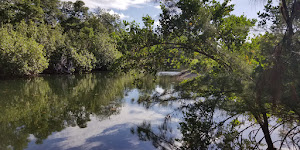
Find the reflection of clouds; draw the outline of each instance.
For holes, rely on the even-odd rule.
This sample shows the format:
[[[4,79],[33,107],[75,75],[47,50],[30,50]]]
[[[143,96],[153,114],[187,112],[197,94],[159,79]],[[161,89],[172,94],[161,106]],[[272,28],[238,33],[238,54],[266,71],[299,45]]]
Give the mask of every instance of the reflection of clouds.
[[[158,86],[157,86],[155,90],[157,92],[161,94],[166,91],[162,88]]]
[[[129,113],[131,114],[144,113],[142,111],[131,110]]]
[[[110,119],[104,120],[100,122],[95,115],[91,117],[91,121],[87,123],[87,128],[80,129],[79,127],[71,127],[67,128],[61,132],[53,134],[48,140],[55,139],[65,139],[65,140],[57,143],[58,149],[69,149],[78,147],[82,147],[84,149],[88,149],[102,145],[98,142],[94,142],[88,143],[88,139],[98,136],[113,135],[118,137],[119,130],[123,129],[123,130],[127,128],[128,130],[133,126],[141,123],[145,120],[150,121],[154,124],[159,124],[161,119],[163,119],[165,116],[156,112],[153,110],[146,110],[141,106],[139,106],[124,104],[124,106],[121,110],[119,115],[111,116]],[[137,145],[139,141],[137,140],[130,140],[129,142],[133,144],[133,145]],[[111,129],[109,128],[117,126],[117,128]],[[132,114],[132,112],[137,112],[139,113]],[[46,145],[46,140],[45,143]]]
[[[37,139],[35,137],[35,136],[31,134],[30,133],[28,140],[32,141]]]
[[[91,149],[97,147],[98,147],[103,143],[99,142],[92,142],[87,145],[85,145],[81,148],[86,150]]]
[[[136,139],[128,139],[129,143],[130,143],[135,146],[139,145],[140,144],[140,140]]]
[[[43,144],[35,144],[36,140],[34,136],[29,136],[30,142],[27,149],[42,149],[46,150],[57,149],[57,150],[64,149],[71,149],[73,150],[80,149],[135,149],[136,150],[141,149],[145,150],[154,148],[151,142],[145,141],[140,141],[137,136],[132,134],[130,131],[131,128],[141,124],[145,121],[151,122],[152,127],[156,128],[156,127],[161,125],[162,121],[165,119],[165,115],[173,111],[173,107],[165,107],[158,104],[149,109],[146,109],[141,105],[136,104],[131,102],[132,99],[138,99],[139,95],[140,95],[139,90],[135,89],[127,93],[128,95],[123,100],[122,107],[119,107],[120,111],[119,113],[103,120],[94,114],[90,116],[91,121],[87,122],[87,128],[72,127],[68,127],[60,131],[56,132],[51,135],[45,140],[44,139]],[[180,135],[180,130],[173,132],[174,137]],[[180,122],[176,118],[172,118],[172,122]],[[175,130],[178,127],[174,126]],[[163,90],[162,88],[159,90]]]
[[[113,130],[109,130],[101,134],[104,135],[112,135],[116,133],[118,133],[118,129],[111,129]]]

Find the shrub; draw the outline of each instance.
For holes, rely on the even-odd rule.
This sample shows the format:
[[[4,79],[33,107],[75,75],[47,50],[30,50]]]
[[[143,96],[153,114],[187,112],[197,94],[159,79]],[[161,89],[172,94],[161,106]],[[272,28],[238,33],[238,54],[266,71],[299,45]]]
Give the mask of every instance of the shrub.
[[[43,46],[39,44],[33,39],[28,37],[22,33],[14,31],[10,25],[8,25],[0,29],[0,36],[5,38],[0,38],[0,74],[5,75],[15,75],[19,76],[24,75],[34,75],[40,73],[48,67],[48,61],[45,57],[45,53],[43,51]]]
[[[51,58],[50,63],[49,69],[51,69],[55,71],[57,73],[72,73],[76,71],[77,72],[86,72],[91,71],[94,67],[95,62],[96,60],[93,54],[88,52],[89,51],[81,50],[83,51],[77,50],[77,49],[70,46],[67,46],[63,47],[54,53]]]

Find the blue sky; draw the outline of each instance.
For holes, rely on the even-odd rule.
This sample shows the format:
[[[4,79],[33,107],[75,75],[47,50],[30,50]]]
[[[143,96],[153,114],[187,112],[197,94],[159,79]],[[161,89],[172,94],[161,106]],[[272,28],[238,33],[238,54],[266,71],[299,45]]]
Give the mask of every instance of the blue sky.
[[[138,22],[141,22],[143,16],[145,16],[148,14],[154,19],[156,20],[156,24],[158,24],[159,15],[161,11],[160,10],[159,3],[156,3],[150,0],[83,0],[90,9],[98,8],[98,7],[106,9],[110,11],[110,13],[116,13],[120,15],[121,19],[126,19],[124,20],[132,21],[134,20]],[[263,10],[263,6],[265,2],[264,0],[232,0],[231,4],[232,3],[235,4],[235,9],[233,13],[233,14],[238,15],[245,15],[249,18],[257,18],[257,12]],[[71,0],[72,2],[77,1],[75,0]],[[67,0],[62,0],[65,1],[69,1]]]

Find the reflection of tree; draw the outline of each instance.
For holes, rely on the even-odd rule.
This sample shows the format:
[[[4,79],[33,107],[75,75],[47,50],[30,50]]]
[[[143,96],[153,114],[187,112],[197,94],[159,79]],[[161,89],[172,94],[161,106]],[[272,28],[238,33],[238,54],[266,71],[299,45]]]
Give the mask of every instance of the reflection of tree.
[[[154,145],[163,149],[170,149],[171,146],[182,149],[258,149],[266,145],[265,140],[265,134],[264,127],[267,122],[268,133],[272,139],[272,143],[280,149],[284,146],[289,148],[300,149],[299,117],[295,112],[281,104],[277,104],[277,108],[273,109],[271,104],[266,103],[262,106],[258,102],[247,100],[253,96],[248,84],[241,84],[235,76],[215,76],[214,78],[202,76],[195,79],[183,82],[180,86],[176,87],[174,92],[177,94],[176,100],[192,99],[196,100],[192,103],[187,105],[183,104],[178,110],[184,114],[180,124],[181,137],[175,140],[171,137],[165,136],[172,134],[172,126],[167,126],[165,121],[161,126],[170,128],[159,128],[159,131],[154,128],[150,128],[152,124],[141,124],[134,130],[140,139],[152,141]],[[161,99],[166,93],[159,95],[154,94],[146,99],[141,100],[148,107],[149,103],[163,101],[163,102],[174,101],[174,98],[166,99]],[[227,115],[221,117],[217,116],[220,111]],[[264,115],[267,115],[268,120],[264,120]],[[240,89],[249,89],[242,91]],[[175,144],[179,142],[182,144]]]
[[[120,77],[103,74],[87,74],[89,75],[67,76],[37,78],[29,80],[21,80],[1,81],[0,92],[0,145],[0,149],[7,149],[11,147],[14,149],[25,149],[29,141],[28,138],[30,134],[34,135],[37,140],[36,143],[40,143],[54,132],[60,131],[69,126],[77,126],[84,128],[89,120],[91,114],[96,115],[99,119],[104,119],[114,114],[118,113],[122,98],[124,94],[123,92],[126,86],[131,82],[131,78],[128,76],[124,76]]]
[[[158,127],[158,131],[157,132],[153,131],[153,128],[149,122],[144,122],[139,126],[136,129],[132,128],[131,131],[133,134],[137,134],[140,140],[145,141],[152,141],[153,146],[157,148],[168,149],[179,149],[176,144],[176,139],[170,134],[167,132],[172,132],[171,129],[173,128],[169,127],[167,117],[163,124]]]
[[[1,149],[5,149],[9,145],[13,146],[16,149],[23,149],[27,144],[28,131],[33,129],[37,129],[36,132],[42,131],[45,126],[46,122],[43,120],[38,120],[44,116],[47,110],[43,108],[45,108],[48,102],[44,99],[50,95],[48,95],[50,91],[49,85],[42,79],[35,79],[31,81],[10,81],[9,80],[10,84],[6,83],[2,84],[0,92],[1,98],[0,104],[1,110],[0,126],[1,134]],[[32,134],[36,134],[37,137],[41,137],[42,133],[39,134],[32,132]],[[40,85],[35,87],[35,84]],[[45,117],[49,118],[48,116]]]
[[[139,99],[136,101],[140,104],[141,104],[147,108],[148,108],[157,103],[158,103],[163,106],[167,106],[170,105],[170,99],[172,98],[174,98],[172,94],[167,96],[168,98],[164,101],[163,102],[162,97],[166,96],[168,93],[172,93],[174,89],[174,84],[179,82],[176,77],[165,76],[155,77],[151,75],[147,75],[145,76],[144,76],[135,80],[135,83],[137,87],[138,90],[139,88]],[[157,87],[161,88],[164,90],[163,93],[161,93],[157,91],[156,90]],[[176,100],[178,99],[173,99]]]
[[[141,77],[140,77],[135,80],[134,82],[137,87],[141,92],[145,93],[149,93],[153,92],[154,89],[158,86],[164,89],[170,89],[173,85],[169,83],[175,82],[179,82],[176,79],[176,77],[164,76],[156,77],[152,75],[146,75]]]

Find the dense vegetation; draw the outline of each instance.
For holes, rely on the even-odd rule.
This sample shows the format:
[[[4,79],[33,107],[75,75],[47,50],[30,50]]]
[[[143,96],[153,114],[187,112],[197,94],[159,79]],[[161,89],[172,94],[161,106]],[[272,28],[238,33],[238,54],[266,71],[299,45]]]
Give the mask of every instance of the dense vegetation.
[[[90,12],[88,8],[84,6],[84,1],[68,2],[61,2],[58,0],[4,0],[0,2],[0,33],[1,37],[0,44],[0,74],[5,76],[12,75],[18,76],[29,75],[35,75],[43,72],[50,73],[62,73],[87,72],[96,69],[106,70],[120,57],[120,53],[116,49],[116,43],[114,37],[115,31],[119,30],[120,21],[117,15],[112,15],[100,9]]]
[[[221,2],[214,0],[161,0],[160,26],[154,28],[154,20],[149,16],[143,17],[144,27],[140,26],[134,22],[130,23],[125,21],[122,26],[118,18],[102,11],[89,12],[82,1],[70,2],[61,2],[57,0],[5,0],[0,3],[1,30],[0,49],[0,75],[33,75],[43,72],[70,73],[90,71],[94,69],[106,69],[115,64],[114,70],[137,70],[142,73],[146,72],[155,73],[162,69],[186,67],[198,74],[196,78],[184,81],[176,89],[176,96],[169,100],[194,99],[194,104],[182,106],[180,110],[184,113],[184,120],[180,123],[181,139],[166,139],[165,134],[156,135],[147,123],[142,125],[132,132],[138,133],[141,140],[152,140],[157,147],[175,149],[257,149],[264,146],[270,150],[284,146],[296,149],[300,147],[300,128],[299,124],[300,110],[300,82],[299,78],[300,48],[300,0],[281,0],[278,5],[272,0],[268,0],[264,12],[258,12],[259,20],[249,19],[245,16],[237,16],[232,14],[234,7],[229,0],[225,0]],[[257,23],[264,32],[250,39],[250,31]],[[155,97],[145,97],[138,102],[148,102],[167,101],[156,94]],[[226,111],[228,117],[224,120],[214,120],[217,111]],[[244,131],[256,125],[259,127],[245,137]],[[275,141],[272,132],[280,130],[280,140]],[[159,130],[164,133],[169,131],[166,127]],[[258,139],[258,132],[263,134],[262,138]],[[274,118],[276,123],[270,123]],[[246,120],[240,118],[246,116]],[[175,144],[180,141],[180,145]]]
[[[177,100],[194,99],[195,104],[183,106],[179,109],[185,114],[183,120],[180,124],[180,129],[183,137],[179,139],[171,138],[165,134],[170,131],[166,122],[159,128],[159,133],[154,133],[148,124],[142,124],[135,131],[142,140],[152,140],[156,147],[171,149],[256,149],[263,148],[271,150],[285,146],[291,149],[299,149],[300,145],[299,125],[300,109],[299,100],[300,92],[299,73],[300,23],[300,2],[296,0],[282,0],[279,4],[271,0],[267,1],[264,12],[258,12],[260,21],[248,19],[244,16],[236,16],[231,14],[235,6],[230,4],[230,0],[220,2],[213,0],[166,0],[161,2],[162,13],[160,17],[160,26],[155,29],[153,27],[153,20],[148,16],[143,18],[146,27],[141,28],[133,23],[126,23],[128,32],[123,32],[124,36],[117,45],[122,54],[122,58],[126,63],[122,67],[126,69],[137,68],[142,72],[155,72],[163,68],[168,64],[175,67],[188,66],[198,77],[182,82],[175,92],[176,97],[171,97],[170,100]],[[249,39],[250,29],[258,23],[262,33]],[[145,103],[153,102],[166,101],[163,95],[145,99]],[[216,113],[224,110],[228,116],[225,120],[216,119]],[[264,134],[261,139],[258,133]],[[274,136],[274,132],[281,133]],[[176,145],[177,141],[182,144]]]

